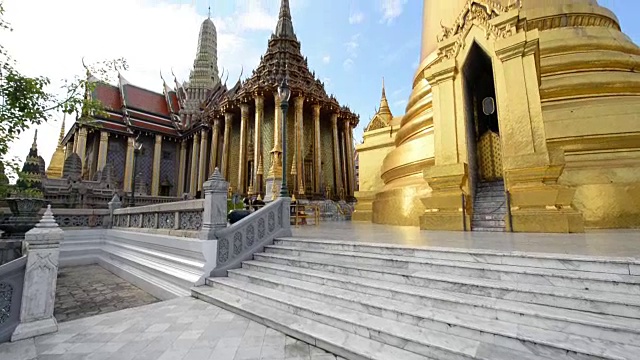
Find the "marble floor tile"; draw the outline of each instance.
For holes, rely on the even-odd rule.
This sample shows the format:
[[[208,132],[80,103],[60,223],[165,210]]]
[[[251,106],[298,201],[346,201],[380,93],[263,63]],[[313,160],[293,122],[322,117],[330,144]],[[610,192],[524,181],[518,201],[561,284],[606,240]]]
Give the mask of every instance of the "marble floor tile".
[[[310,354],[309,345],[302,343],[279,332],[199,300],[188,297],[140,306],[135,309],[116,311],[96,316],[60,323],[60,332],[17,342],[0,344],[0,360],[112,360],[250,360],[284,360],[286,349],[292,354]]]

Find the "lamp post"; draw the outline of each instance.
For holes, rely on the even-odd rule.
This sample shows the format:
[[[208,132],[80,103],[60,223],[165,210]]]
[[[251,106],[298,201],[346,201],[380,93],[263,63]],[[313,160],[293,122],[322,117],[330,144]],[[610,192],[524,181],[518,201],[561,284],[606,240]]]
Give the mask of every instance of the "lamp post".
[[[140,152],[141,152],[143,145],[142,143],[138,141],[139,137],[139,135],[135,138],[134,145],[133,166],[132,189],[131,198],[131,202],[130,206],[133,207],[135,206],[135,197],[136,185],[137,163],[137,157]]]
[[[289,195],[287,184],[287,172],[286,141],[287,117],[288,103],[291,93],[290,88],[289,88],[285,77],[282,82],[278,88],[278,96],[280,101],[282,112],[283,117],[282,122],[282,164],[282,176],[283,176],[281,185],[280,194],[281,197],[288,197]]]

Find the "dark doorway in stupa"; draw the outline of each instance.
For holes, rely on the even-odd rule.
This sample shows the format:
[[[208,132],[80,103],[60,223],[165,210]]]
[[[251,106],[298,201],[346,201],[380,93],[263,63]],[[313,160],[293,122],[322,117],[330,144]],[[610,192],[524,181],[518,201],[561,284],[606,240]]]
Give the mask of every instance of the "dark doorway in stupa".
[[[502,167],[502,156],[494,80],[494,74],[491,59],[480,46],[475,43],[472,46],[463,69],[465,93],[465,101],[468,129],[468,147],[470,170],[476,182],[501,180],[503,176]]]
[[[491,59],[483,49],[477,44],[473,43],[462,71],[463,71],[467,136],[467,148],[469,168],[469,178],[472,206],[471,229],[475,231],[504,231],[505,227],[506,201],[503,178],[502,153],[499,125],[499,118],[494,81],[494,72]]]

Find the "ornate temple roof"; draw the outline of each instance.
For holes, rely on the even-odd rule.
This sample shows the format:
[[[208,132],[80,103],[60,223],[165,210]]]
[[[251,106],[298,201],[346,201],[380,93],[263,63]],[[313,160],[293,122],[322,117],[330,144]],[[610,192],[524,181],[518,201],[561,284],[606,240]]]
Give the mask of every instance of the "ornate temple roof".
[[[365,130],[366,131],[370,131],[379,129],[384,128],[390,125],[393,119],[393,116],[390,109],[386,95],[385,86],[383,77],[382,86],[382,93],[381,97],[380,106],[376,113],[372,118]]]
[[[233,102],[245,100],[252,97],[254,93],[272,93],[276,91],[283,78],[286,77],[293,95],[302,94],[310,101],[317,102],[326,107],[337,109],[343,118],[349,118],[356,126],[359,119],[348,107],[340,105],[335,97],[327,94],[323,84],[309,68],[307,60],[301,53],[301,45],[296,36],[293,25],[290,8],[289,0],[281,0],[278,23],[268,42],[267,50],[260,60],[258,67],[253,70],[250,77],[235,86],[222,96],[219,102],[208,100],[208,106],[209,112],[219,116],[220,111]]]
[[[36,128],[33,142],[22,168],[20,177],[16,183],[16,188],[23,190],[29,189],[42,191],[42,179],[44,176],[43,170],[44,164],[44,160],[38,155],[37,144],[37,136],[38,132]]]

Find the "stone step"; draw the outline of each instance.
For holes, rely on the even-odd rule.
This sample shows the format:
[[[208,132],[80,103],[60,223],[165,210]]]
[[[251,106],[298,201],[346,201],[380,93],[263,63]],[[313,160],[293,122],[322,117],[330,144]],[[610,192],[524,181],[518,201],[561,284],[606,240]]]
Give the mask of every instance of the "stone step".
[[[290,265],[255,260],[242,263],[244,269],[246,269],[288,278],[355,291],[364,294],[372,295],[428,308],[474,316],[485,319],[494,319],[509,323],[528,326],[587,337],[594,337],[603,340],[636,345],[640,340],[640,321],[628,318],[602,315],[541,305],[522,303],[511,300],[473,295],[461,296],[457,293],[426,288],[416,284],[411,276],[404,276],[401,270],[397,273],[383,273],[376,269],[368,270],[361,268],[342,268],[338,274],[331,266],[327,267],[311,262],[300,262]],[[402,279],[407,283],[398,283]],[[373,279],[378,276],[383,279]]]
[[[503,189],[504,189],[504,181],[493,181],[491,182],[480,182],[476,184],[476,188],[478,189],[489,188],[495,188],[499,187]]]
[[[481,342],[380,317],[338,306],[326,304],[320,301],[291,294],[231,278],[211,278],[209,284],[214,288],[250,299],[278,310],[295,314],[358,335],[364,336],[384,344],[398,347],[429,358],[444,360],[455,360],[480,359],[484,360],[517,359],[542,359],[546,357],[534,356],[490,343]]]
[[[473,205],[474,212],[478,212],[483,211],[485,212],[489,210],[494,211],[500,211],[504,209],[506,212],[506,201],[502,200],[497,200],[499,201],[482,201],[480,202],[476,201]]]
[[[412,284],[432,289],[457,292],[463,294],[477,295],[495,298],[502,298],[527,303],[552,306],[560,308],[580,310],[582,311],[640,319],[640,297],[629,294],[597,292],[549,286],[536,285],[477,278],[440,273],[433,273],[426,271],[413,270],[411,277]],[[339,261],[335,253],[333,259],[317,258],[304,258],[268,253],[253,255],[256,260],[276,259],[287,265],[300,266],[299,263],[307,261],[314,261],[319,262],[327,268],[340,272],[344,267],[353,265],[361,268],[372,269],[379,268],[379,274],[385,275],[389,273],[402,274],[406,276],[408,271],[398,272],[398,268],[386,267],[380,263],[376,265],[359,263],[354,265],[352,261]]]
[[[307,318],[289,313],[264,304],[249,298],[208,286],[202,286],[192,289],[192,296],[257,322],[344,358],[356,360],[387,360],[391,359],[416,360],[432,360],[429,358],[392,346],[387,345]]]
[[[505,227],[505,220],[478,220],[472,219],[472,230],[476,229],[477,227],[486,228],[498,228],[502,230],[503,231]]]
[[[232,278],[289,293],[298,296],[310,298],[324,303],[343,307],[433,330],[482,342],[494,337],[491,341],[503,347],[533,355],[550,357],[554,359],[575,359],[575,354],[567,357],[567,350],[582,356],[591,356],[614,359],[631,357],[640,351],[640,347],[626,345],[615,342],[573,335],[568,335],[564,333],[501,321],[420,306],[382,297],[360,293],[356,291],[327,286],[251,270],[245,269],[231,270],[228,275]]]
[[[449,248],[426,246],[419,247],[393,244],[355,242],[353,241],[317,239],[304,239],[292,237],[276,238],[273,245],[279,245],[309,249],[332,250],[340,252],[347,251],[376,254],[406,256],[420,258],[450,260],[475,263],[509,265],[549,269],[570,270],[578,272],[601,273],[612,274],[607,279],[614,281],[640,284],[640,261],[634,258],[614,257],[606,257],[545,253],[537,253],[513,251],[503,251],[483,249]]]
[[[495,201],[493,202],[500,201],[505,201],[505,195],[501,192],[484,192],[480,193],[477,193],[474,199],[474,203],[479,203],[487,201]]]
[[[640,295],[640,279],[628,279],[630,282],[621,282],[624,278],[615,275],[583,272],[568,270],[559,270],[508,265],[464,262],[463,261],[421,258],[397,255],[385,255],[344,251],[337,252],[333,250],[311,249],[278,245],[264,247],[267,254],[278,254],[290,257],[297,257],[301,260],[312,259],[327,260],[331,263],[337,262],[405,269],[415,271],[425,271],[431,273],[440,273],[472,278],[495,280],[512,283],[526,283],[536,285],[583,290]]]
[[[472,231],[483,232],[502,232],[506,231],[504,227],[499,227],[483,226],[482,224],[478,225],[472,223]]]
[[[487,220],[500,221],[504,221],[505,219],[505,214],[478,214],[474,213],[472,216],[472,221],[483,221]]]

